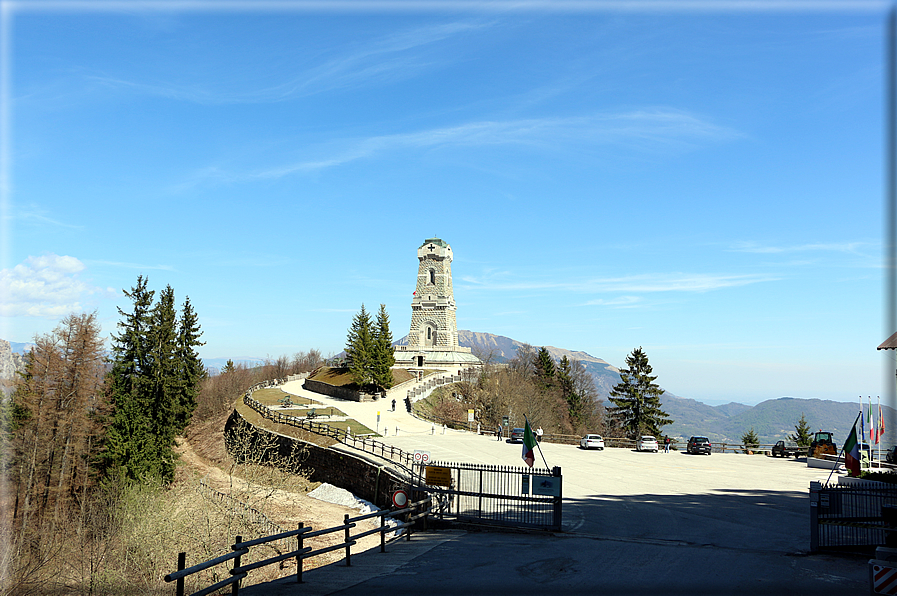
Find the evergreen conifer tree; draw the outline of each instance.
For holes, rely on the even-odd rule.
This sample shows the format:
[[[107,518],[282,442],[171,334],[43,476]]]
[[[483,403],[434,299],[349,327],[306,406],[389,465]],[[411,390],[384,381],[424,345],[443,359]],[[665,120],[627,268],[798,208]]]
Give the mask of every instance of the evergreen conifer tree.
[[[377,316],[376,325],[374,329],[374,352],[372,376],[376,385],[382,389],[390,389],[394,383],[392,368],[395,364],[394,350],[392,344],[392,336],[389,326],[389,319],[385,304],[381,304]]]
[[[743,434],[741,438],[745,453],[753,450],[757,448],[759,444],[759,438],[755,432],[752,426],[751,429]]]
[[[179,432],[183,431],[189,423],[192,413],[196,407],[196,399],[199,393],[201,383],[206,375],[203,363],[196,350],[198,346],[205,344],[199,340],[202,335],[196,314],[188,297],[186,297],[178,324],[178,330],[176,346],[176,355],[178,367],[178,383],[176,413],[176,424]],[[233,363],[229,359],[228,364],[233,368]]]
[[[556,379],[556,369],[554,361],[546,348],[542,346],[534,357],[533,364],[536,376],[545,389],[554,386]]]
[[[154,292],[147,289],[147,280],[140,276],[135,287],[124,293],[133,303],[132,312],[118,311],[123,318],[118,325],[120,334],[113,334],[112,367],[107,379],[108,393],[112,411],[107,427],[103,460],[107,474],[119,473],[128,479],[141,481],[153,478],[169,483],[174,477],[176,455],[173,450],[175,437],[185,429],[196,403],[195,399],[203,373],[202,364],[194,348],[201,345],[198,319],[187,298],[180,321],[177,317],[173,290],[169,285],[160,293],[158,303],[152,305]]]
[[[662,427],[673,422],[661,408],[660,397],[664,391],[654,382],[657,377],[651,375],[652,369],[643,350],[639,346],[626,359],[627,368],[620,369],[621,381],[611,390],[609,400],[614,405],[607,410],[614,422],[624,431],[628,438],[635,439],[643,435],[660,436]]]
[[[373,377],[374,341],[374,335],[370,316],[362,303],[361,310],[354,316],[347,338],[346,353],[350,362],[349,369],[355,383],[362,389],[367,388],[375,382]]]
[[[812,436],[810,432],[810,427],[806,420],[803,411],[797,425],[795,425],[795,434],[790,435],[789,439],[795,442],[798,446],[805,447],[809,446],[809,445],[812,440]]]

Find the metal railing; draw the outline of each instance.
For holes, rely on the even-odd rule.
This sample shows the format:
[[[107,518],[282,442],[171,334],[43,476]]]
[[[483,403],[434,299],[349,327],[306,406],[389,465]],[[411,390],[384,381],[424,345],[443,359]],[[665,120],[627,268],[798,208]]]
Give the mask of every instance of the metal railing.
[[[287,425],[330,438],[358,449],[390,460],[410,470],[414,460],[413,455],[394,446],[383,443],[372,438],[354,435],[342,429],[334,427],[326,423],[320,423],[313,420],[283,414],[278,411],[273,411],[247,394],[242,398],[246,405],[263,417],[277,423]]]
[[[422,519],[425,529],[431,498],[427,497],[400,509],[386,509],[354,517],[346,514],[342,525],[315,531],[312,527],[299,524],[298,529],[243,542],[242,536],[237,536],[231,552],[186,568],[186,552],[179,553],[177,570],[165,576],[164,582],[176,582],[176,596],[185,596],[185,578],[199,572],[233,560],[233,567],[228,570],[231,576],[195,592],[190,596],[205,596],[230,585],[233,596],[238,594],[241,580],[248,576],[249,571],[290,559],[295,557],[297,568],[297,583],[303,583],[303,561],[328,552],[345,549],[346,566],[351,566],[351,548],[360,538],[380,533],[380,552],[386,552],[386,533],[404,528],[406,540],[411,540],[412,528],[416,521]],[[295,550],[244,565],[241,564],[241,558],[249,553],[251,547],[297,537],[297,546]],[[304,540],[340,531],[344,531],[344,539],[341,543],[316,549],[304,545]],[[352,535],[351,530],[358,522],[378,517],[382,520],[379,527]],[[386,517],[405,515],[405,520],[393,525],[386,525]]]
[[[895,532],[894,520],[886,518],[886,510],[897,505],[897,486],[873,483],[859,486],[849,485],[823,485],[818,482],[811,482],[810,491],[810,552],[829,551],[870,552],[877,546],[885,545],[889,534]]]

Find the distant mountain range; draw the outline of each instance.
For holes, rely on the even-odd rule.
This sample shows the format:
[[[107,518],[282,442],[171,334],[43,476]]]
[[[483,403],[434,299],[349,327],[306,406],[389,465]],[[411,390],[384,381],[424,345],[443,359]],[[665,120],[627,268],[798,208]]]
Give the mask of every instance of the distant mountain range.
[[[858,411],[858,404],[828,400],[785,397],[765,401],[753,406],[733,402],[717,406],[711,406],[693,399],[683,398],[666,391],[662,397],[663,408],[675,422],[664,429],[672,437],[687,438],[694,435],[707,436],[713,442],[738,443],[744,433],[753,428],[763,443],[771,443],[781,439],[787,439],[803,413],[812,431],[824,430],[833,432],[839,445],[845,440]],[[557,362],[565,355],[571,360],[579,360],[593,377],[600,397],[606,402],[612,387],[621,381],[618,369],[604,360],[584,352],[544,346]],[[490,357],[497,362],[507,362],[515,357],[518,349],[524,343],[506,337],[485,333],[459,330],[459,344],[468,347],[482,357]],[[884,436],[883,447],[897,443],[897,412],[883,405],[887,430]]]

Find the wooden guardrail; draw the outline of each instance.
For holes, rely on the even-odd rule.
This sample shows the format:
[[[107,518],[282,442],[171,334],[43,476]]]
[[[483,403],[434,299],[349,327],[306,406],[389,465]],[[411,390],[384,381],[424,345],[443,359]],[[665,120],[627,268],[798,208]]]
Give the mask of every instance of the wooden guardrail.
[[[296,558],[297,572],[297,583],[302,583],[303,561],[318,555],[344,548],[346,565],[351,567],[351,548],[359,539],[376,533],[380,533],[380,552],[386,552],[386,533],[404,528],[406,540],[410,540],[413,526],[417,520],[422,519],[425,528],[432,498],[427,497],[400,509],[385,509],[354,517],[346,514],[342,525],[319,530],[300,524],[297,529],[247,541],[243,541],[241,536],[237,536],[231,552],[186,568],[186,552],[179,553],[177,570],[165,576],[164,582],[176,582],[176,596],[184,596],[186,577],[226,562],[234,560],[233,566],[229,571],[229,577],[191,594],[191,596],[205,596],[230,585],[233,596],[238,594],[241,580],[247,577],[250,571],[292,558]],[[249,553],[251,547],[294,537],[298,538],[296,550],[244,565],[241,564],[241,558]],[[344,539],[341,543],[316,549],[305,545],[303,540],[340,531],[344,531]],[[381,522],[379,527],[353,535],[351,531],[359,521],[380,517]],[[386,516],[405,516],[405,520],[394,525],[386,525]]]

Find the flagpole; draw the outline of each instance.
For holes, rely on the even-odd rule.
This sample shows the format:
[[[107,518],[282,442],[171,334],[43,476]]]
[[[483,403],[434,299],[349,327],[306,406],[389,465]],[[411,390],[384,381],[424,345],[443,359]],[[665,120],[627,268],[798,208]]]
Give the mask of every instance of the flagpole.
[[[881,442],[882,438],[880,434],[881,415],[880,396],[879,394],[878,399],[879,423],[876,427],[876,436],[878,448],[878,453],[879,469],[881,469]]]
[[[862,414],[862,409],[852,426],[853,431],[855,432],[855,427],[857,422]],[[835,463],[840,460],[840,458],[844,451],[845,444],[842,444],[841,450]],[[826,484],[827,486],[833,472],[835,468],[833,467],[827,479]]]
[[[546,469],[550,470],[550,469],[544,456],[544,454],[541,449],[541,445],[539,441],[537,439],[536,444],[545,464]],[[528,417],[524,414],[527,424],[529,424]],[[531,429],[531,424],[530,427]]]

